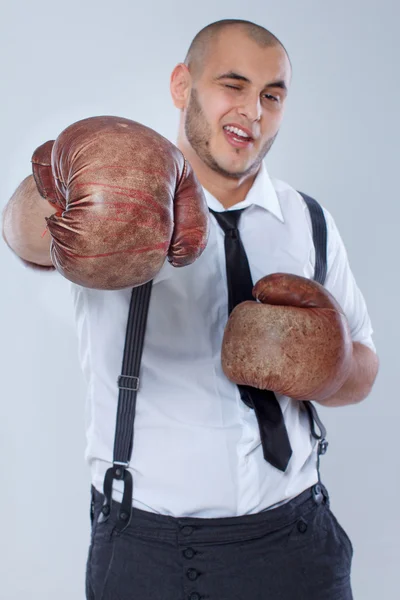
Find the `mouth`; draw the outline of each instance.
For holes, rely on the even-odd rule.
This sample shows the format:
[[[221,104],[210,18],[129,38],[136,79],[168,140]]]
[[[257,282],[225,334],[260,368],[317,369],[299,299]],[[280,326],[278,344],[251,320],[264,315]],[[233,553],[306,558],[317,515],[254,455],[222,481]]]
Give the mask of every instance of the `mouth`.
[[[224,125],[223,129],[225,137],[230,144],[234,147],[239,148],[248,148],[254,143],[254,139],[251,135],[249,131],[245,129],[235,125]]]

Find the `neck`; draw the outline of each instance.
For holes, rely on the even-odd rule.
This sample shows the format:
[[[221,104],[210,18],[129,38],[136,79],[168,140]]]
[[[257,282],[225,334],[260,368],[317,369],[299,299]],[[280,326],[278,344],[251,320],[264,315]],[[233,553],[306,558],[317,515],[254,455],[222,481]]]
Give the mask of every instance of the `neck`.
[[[179,136],[177,145],[191,165],[201,185],[227,209],[244,200],[252,186],[259,169],[252,173],[241,178],[231,178],[215,171],[205,164],[194,151],[190,144]]]
[[[255,173],[239,179],[226,177],[218,173],[206,168],[203,173],[195,167],[193,167],[196,175],[200,181],[201,185],[227,209],[241,202],[245,199],[255,180],[257,173]]]

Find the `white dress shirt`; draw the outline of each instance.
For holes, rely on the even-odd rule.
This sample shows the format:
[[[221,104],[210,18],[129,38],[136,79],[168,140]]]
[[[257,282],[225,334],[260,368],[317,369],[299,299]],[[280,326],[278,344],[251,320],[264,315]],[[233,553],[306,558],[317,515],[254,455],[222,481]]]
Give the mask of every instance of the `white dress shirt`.
[[[308,419],[297,402],[278,395],[293,451],[287,471],[282,473],[264,460],[255,413],[242,402],[237,386],[228,380],[222,372],[220,359],[222,339],[228,316],[228,303],[223,232],[212,216],[209,243],[202,256],[190,266],[177,269],[166,262],[154,281],[148,317],[135,419],[133,451],[130,466],[133,479],[133,506],[144,510],[173,516],[226,517],[256,513],[294,497],[317,481],[315,440],[311,437]],[[88,385],[87,408],[87,443],[86,458],[91,468],[93,485],[102,492],[105,472],[112,462],[118,396],[117,379],[121,369],[131,290],[99,291],[72,284],[81,363]],[[270,179],[264,164],[245,200],[231,209],[250,207],[242,214],[239,227],[248,258],[254,283],[269,273],[286,272],[313,278],[315,256],[309,212],[301,196],[285,182]],[[324,209],[328,230],[328,271],[325,285],[342,307],[348,319],[353,339],[374,349],[371,325],[364,300],[351,272],[344,246],[331,215]],[[223,206],[206,191],[208,206],[216,211],[224,210]],[[122,482],[114,482],[114,499],[121,501]]]

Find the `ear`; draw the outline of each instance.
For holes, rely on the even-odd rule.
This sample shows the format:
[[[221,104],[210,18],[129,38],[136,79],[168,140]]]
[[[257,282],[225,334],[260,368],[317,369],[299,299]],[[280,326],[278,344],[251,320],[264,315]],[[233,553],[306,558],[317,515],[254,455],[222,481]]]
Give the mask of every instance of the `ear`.
[[[170,84],[170,90],[175,107],[181,110],[185,109],[188,103],[192,82],[190,73],[186,65],[180,62],[174,69],[171,75]]]

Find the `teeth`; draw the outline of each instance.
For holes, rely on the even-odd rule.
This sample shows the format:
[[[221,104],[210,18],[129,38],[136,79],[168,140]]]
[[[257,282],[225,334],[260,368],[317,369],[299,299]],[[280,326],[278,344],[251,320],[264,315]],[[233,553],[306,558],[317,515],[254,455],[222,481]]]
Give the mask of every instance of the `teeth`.
[[[243,131],[242,130],[232,126],[225,126],[224,129],[241,137],[249,138],[249,136]]]

